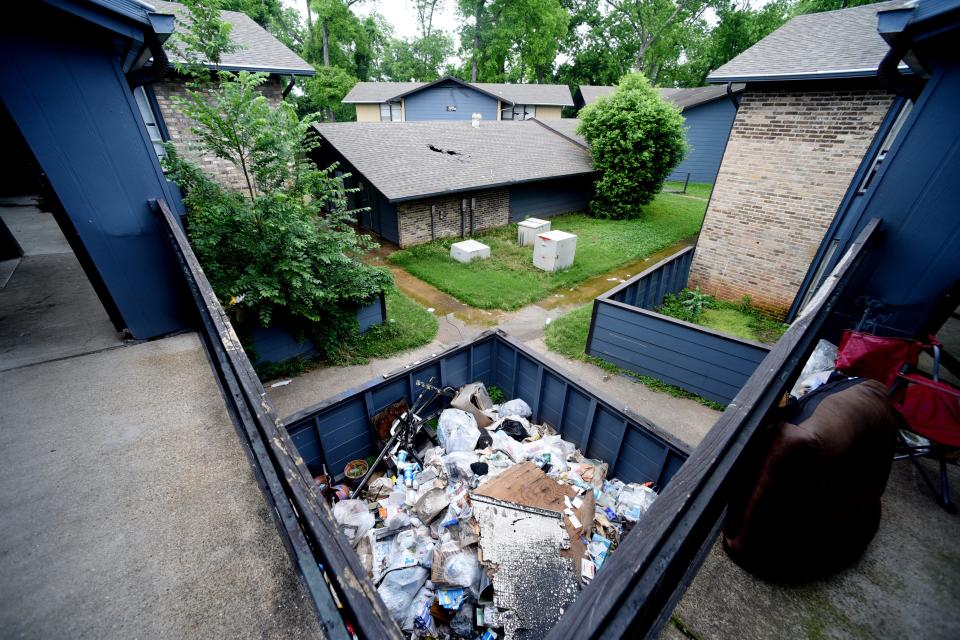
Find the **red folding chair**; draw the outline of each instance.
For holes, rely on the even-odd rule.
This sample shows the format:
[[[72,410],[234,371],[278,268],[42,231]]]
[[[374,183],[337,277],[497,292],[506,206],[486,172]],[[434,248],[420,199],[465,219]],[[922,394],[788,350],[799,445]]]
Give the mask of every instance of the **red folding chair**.
[[[922,374],[909,365],[904,365],[896,375],[896,379],[891,388],[891,395],[894,406],[903,418],[909,430],[927,441],[909,442],[902,432],[898,434],[902,452],[895,456],[895,460],[910,459],[941,506],[950,513],[957,513],[957,507],[950,499],[950,487],[946,464],[948,455],[960,447],[960,389],[940,379],[941,346],[936,343],[931,345],[934,361],[931,378]],[[940,489],[936,488],[918,461],[919,457],[929,457],[938,461],[940,473]]]

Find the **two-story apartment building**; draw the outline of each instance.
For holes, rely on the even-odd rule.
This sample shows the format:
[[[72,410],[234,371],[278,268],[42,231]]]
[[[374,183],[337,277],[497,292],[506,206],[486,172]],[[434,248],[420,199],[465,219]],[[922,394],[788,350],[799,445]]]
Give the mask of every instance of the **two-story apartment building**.
[[[433,82],[359,82],[341,101],[345,104],[355,104],[357,122],[440,120],[470,120],[473,113],[480,113],[483,120],[523,120],[535,118],[542,120],[559,119],[563,107],[571,107],[575,104],[566,85],[490,83],[470,83],[448,76]]]

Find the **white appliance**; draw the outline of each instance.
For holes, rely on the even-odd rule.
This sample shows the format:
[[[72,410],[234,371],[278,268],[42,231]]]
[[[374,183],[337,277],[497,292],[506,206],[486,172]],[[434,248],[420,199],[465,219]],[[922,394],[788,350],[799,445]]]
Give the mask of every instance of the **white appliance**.
[[[537,236],[542,233],[547,232],[551,230],[551,221],[534,218],[529,218],[518,223],[518,242],[519,246],[533,246]]]
[[[450,250],[450,256],[455,260],[462,263],[468,263],[476,259],[484,259],[489,258],[491,254],[490,247],[477,241],[471,239],[452,244]]]
[[[577,236],[563,231],[554,230],[537,235],[534,247],[533,260],[534,266],[545,271],[552,272],[568,268],[573,265],[575,255]]]

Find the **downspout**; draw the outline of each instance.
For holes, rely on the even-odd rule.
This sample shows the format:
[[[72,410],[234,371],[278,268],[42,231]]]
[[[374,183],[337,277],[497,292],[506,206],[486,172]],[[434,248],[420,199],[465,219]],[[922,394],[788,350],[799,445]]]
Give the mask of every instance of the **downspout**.
[[[892,40],[890,48],[878,67],[878,78],[880,83],[884,88],[898,96],[906,97],[913,101],[919,96],[924,84],[919,77],[903,75],[899,70],[899,64],[910,48],[909,40],[898,34]]]
[[[727,96],[734,106],[737,111],[740,105],[740,100],[738,96],[733,92],[732,88],[733,82],[728,82],[726,86],[726,94]]]
[[[127,74],[128,83],[131,89],[158,81],[166,76],[170,69],[170,65],[169,60],[158,37],[153,33],[147,33],[145,41],[152,56],[152,63],[148,66],[144,66]]]
[[[282,99],[286,99],[289,94],[294,87],[295,86],[296,76],[291,75],[290,81],[287,85],[282,92]]]

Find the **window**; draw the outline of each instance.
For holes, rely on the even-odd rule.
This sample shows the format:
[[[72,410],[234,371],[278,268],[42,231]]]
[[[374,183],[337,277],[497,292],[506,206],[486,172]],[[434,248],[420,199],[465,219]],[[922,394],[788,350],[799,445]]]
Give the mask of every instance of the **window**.
[[[858,195],[865,193],[872,183],[881,168],[883,163],[905,122],[911,112],[913,104],[911,100],[906,100],[903,104],[895,120],[886,134],[880,147],[871,165],[859,187],[857,193]]]
[[[535,105],[514,105],[503,108],[501,112],[501,120],[526,120],[535,117],[536,113],[536,109]]]
[[[402,121],[401,103],[397,102],[380,103],[380,121],[385,122],[391,121],[394,122],[398,122]]]
[[[143,120],[154,147],[155,152],[159,158],[165,157],[166,152],[162,145],[164,140],[159,123],[159,119],[155,113],[153,107],[144,87],[139,86],[134,89],[134,95]]]

